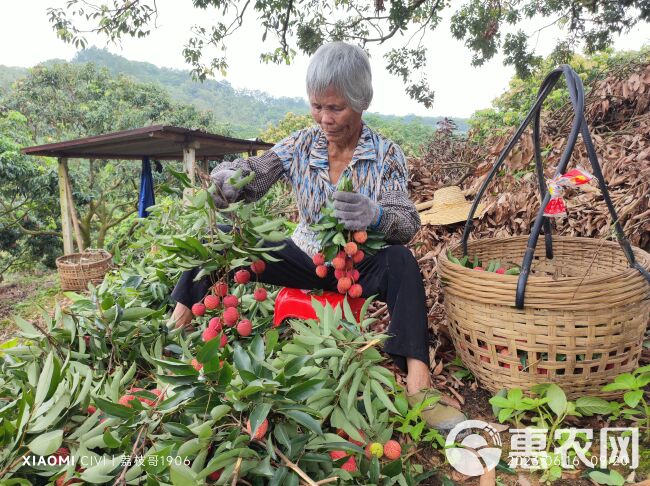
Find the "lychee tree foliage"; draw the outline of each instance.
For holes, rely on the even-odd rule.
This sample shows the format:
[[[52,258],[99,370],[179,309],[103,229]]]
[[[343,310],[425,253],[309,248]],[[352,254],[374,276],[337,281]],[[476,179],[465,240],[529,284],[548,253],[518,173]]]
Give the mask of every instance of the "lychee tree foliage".
[[[250,297],[259,286],[251,271],[247,282],[240,272],[235,282],[225,272],[198,308],[189,330],[167,325],[167,287],[161,300],[149,289],[159,277],[150,271],[134,284],[135,270],[120,269],[87,295],[67,293],[73,303],[32,324],[17,317],[19,336],[0,347],[0,477],[15,484],[69,484],[76,479],[91,484],[231,484],[239,478],[251,484],[296,485],[336,477],[337,484],[415,484],[431,474],[409,461],[392,439],[394,418],[406,416],[409,408],[390,371],[381,366],[382,357],[377,348],[387,337],[367,330],[374,320],[365,316],[372,299],[367,300],[357,322],[346,300],[342,308],[323,307],[314,299],[317,320],[292,320],[278,328],[270,327],[272,300]],[[164,268],[165,276],[195,265],[256,268],[269,256],[259,242],[280,240],[282,225],[268,224],[255,205],[236,203],[226,211],[216,212],[206,188],[197,191],[188,204],[164,204],[151,211],[164,218],[164,232],[153,224],[144,226],[152,245],[145,258],[150,268]],[[25,465],[25,456],[50,456],[48,463]],[[234,229],[226,234],[214,228],[226,216]],[[239,324],[229,326],[224,312],[237,309]],[[51,458],[73,456],[74,462],[52,463]],[[239,326],[246,317],[251,327]]]

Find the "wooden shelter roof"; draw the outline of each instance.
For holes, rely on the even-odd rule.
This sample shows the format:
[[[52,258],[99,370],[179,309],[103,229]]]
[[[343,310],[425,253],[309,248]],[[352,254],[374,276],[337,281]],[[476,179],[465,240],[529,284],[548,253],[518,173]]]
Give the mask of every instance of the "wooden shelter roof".
[[[139,160],[146,156],[156,160],[183,160],[183,147],[193,144],[195,151],[195,156],[198,160],[219,158],[227,154],[232,154],[270,149],[273,145],[265,142],[234,138],[180,127],[160,125],[146,127],[121,131],[61,142],[28,147],[21,150],[24,154],[68,158],[117,159],[132,159]]]

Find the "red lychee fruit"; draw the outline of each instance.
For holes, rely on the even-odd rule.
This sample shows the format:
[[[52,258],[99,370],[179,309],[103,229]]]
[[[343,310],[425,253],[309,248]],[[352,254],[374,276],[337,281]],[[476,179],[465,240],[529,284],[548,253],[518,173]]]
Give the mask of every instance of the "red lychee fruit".
[[[228,342],[228,337],[225,335],[227,334],[222,334],[220,340],[220,348],[222,348],[226,346]]]
[[[478,271],[486,271],[480,266],[478,266],[473,268],[475,269],[473,270]]]
[[[361,430],[359,429],[358,431],[361,436],[363,439],[363,441],[359,441],[354,439],[350,437],[348,440],[350,442],[360,447],[363,447],[365,443],[366,439],[365,433]]]
[[[368,237],[367,232],[363,230],[359,230],[361,231],[356,231],[353,233],[353,237],[354,241],[360,244],[362,244],[366,242]]]
[[[314,265],[319,266],[324,264],[325,262],[325,257],[322,253],[318,252],[320,253],[316,253],[312,258]]]
[[[345,259],[338,256],[332,260],[332,266],[336,269],[344,269],[346,264],[346,263]]]
[[[205,307],[209,310],[213,310],[220,306],[220,299],[218,296],[214,295],[207,295],[204,300]]]
[[[504,275],[506,271],[506,269],[502,267],[500,268],[498,268],[495,272],[495,273]]]
[[[342,458],[347,457],[348,455],[345,451],[339,450],[333,450],[335,451],[330,451],[329,454],[332,460],[335,461]]]
[[[356,461],[354,456],[352,456],[341,466],[341,470],[342,469],[349,472],[356,472],[357,470],[357,466]]]
[[[212,481],[216,481],[220,479],[223,469],[221,469],[209,474],[208,477],[208,479]]]
[[[362,286],[360,284],[356,283],[351,286],[348,291],[348,295],[352,298],[357,298],[361,297],[363,290]]]
[[[354,264],[356,264],[360,263],[364,258],[365,257],[365,253],[361,250],[359,250],[353,255],[352,260]]]
[[[344,249],[345,252],[347,256],[351,257],[357,252],[358,248],[357,244],[354,242],[349,242],[345,244]]]
[[[63,475],[58,478],[55,482],[55,486],[69,486],[73,484],[77,484],[84,483],[82,482],[84,481],[79,478],[72,478],[68,480],[67,476],[65,472]]]
[[[206,306],[204,304],[200,303],[196,303],[192,306],[191,310],[194,316],[195,316],[199,317],[204,315],[206,310]]]
[[[215,295],[219,297],[223,297],[228,294],[228,284],[224,282],[218,282],[214,287],[214,291]]]
[[[227,295],[227,296],[223,298],[223,301],[224,307],[228,308],[233,307],[237,307],[239,304],[239,299],[234,295]]]
[[[265,435],[268,429],[268,425],[269,425],[268,419],[265,419],[260,425],[257,430],[255,434],[252,438],[258,440],[262,440]],[[250,436],[252,432],[250,420],[247,420],[246,427],[247,432]]]
[[[250,281],[251,275],[249,271],[244,269],[237,271],[234,276],[234,280],[239,284],[246,284]]]
[[[215,329],[208,327],[203,331],[202,335],[202,339],[204,342],[208,342],[218,336],[219,332]]]
[[[259,275],[260,274],[265,270],[266,266],[265,262],[262,260],[257,260],[250,265],[251,269],[254,273]]]
[[[344,293],[348,291],[352,285],[352,282],[350,278],[346,277],[342,277],[342,278],[338,280],[337,289],[340,293]]]
[[[95,406],[91,405],[90,404],[87,408],[87,412],[90,416],[91,415],[97,410]]]
[[[65,447],[61,447],[55,451],[52,455],[56,458],[56,464],[59,465],[64,463],[66,458],[68,458],[70,454],[69,455],[69,451],[70,450]]]
[[[239,313],[235,307],[228,307],[223,314],[223,319],[226,325],[231,326],[235,324],[239,318]]]
[[[334,275],[337,280],[343,277],[345,277],[347,272],[343,269],[337,269],[334,271]]]
[[[393,440],[389,440],[384,444],[383,451],[385,456],[390,460],[394,460],[398,459],[401,455],[402,449],[401,451],[401,446],[397,441]]]
[[[317,265],[315,272],[318,277],[322,278],[326,278],[328,273],[328,268],[324,265],[319,265],[318,267]]]
[[[197,371],[201,371],[203,368],[203,366],[200,362],[199,364],[199,360],[195,358],[192,358],[192,367]]]
[[[132,395],[126,394],[128,395],[124,395],[119,399],[118,403],[121,405],[131,408],[132,406],[130,402],[131,402],[138,399],[133,395]]]
[[[245,337],[250,336],[252,332],[252,325],[250,320],[245,319],[245,320],[240,321],[237,325],[237,330],[240,336]]]
[[[253,296],[255,301],[261,302],[265,301],[267,298],[267,290],[264,288],[259,288],[255,289]]]
[[[347,276],[353,280],[355,282],[359,280],[360,275],[358,270],[357,269],[353,269],[349,271],[347,271]]]
[[[220,318],[218,317],[214,317],[210,319],[208,326],[208,328],[213,330],[217,332],[217,333],[221,332],[222,328],[222,322]]]

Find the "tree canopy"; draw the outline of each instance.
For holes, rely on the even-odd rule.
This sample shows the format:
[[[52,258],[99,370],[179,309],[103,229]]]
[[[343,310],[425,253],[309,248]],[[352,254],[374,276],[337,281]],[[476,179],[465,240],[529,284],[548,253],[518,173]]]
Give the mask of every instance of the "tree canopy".
[[[334,40],[355,42],[368,49],[373,45],[388,43],[392,46],[385,56],[387,71],[403,79],[407,95],[431,108],[434,98],[424,70],[427,64],[427,32],[437,29],[444,14],[453,9],[450,32],[473,52],[473,65],[481,65],[501,50],[505,56],[505,64],[515,66],[519,77],[526,77],[540,60],[527,40],[532,33],[516,27],[522,20],[539,17],[550,25],[560,26],[564,35],[558,39],[554,54],[557,60],[567,59],[582,42],[586,51],[592,53],[611,45],[614,35],[625,32],[638,23],[650,21],[650,2],[646,0],[625,0],[614,2],[607,0],[467,0],[458,8],[443,0],[347,0],[343,1],[319,0],[300,2],[292,0],[191,0],[198,20],[205,18],[208,8],[216,12],[218,21],[194,26],[182,52],[195,77],[202,80],[217,71],[227,73],[228,61],[225,52],[229,37],[246,22],[257,21],[262,28],[261,37],[268,49],[259,54],[263,62],[290,63],[298,52],[312,54],[323,43]],[[159,8],[155,0],[68,0],[65,8],[48,8],[49,20],[60,38],[79,47],[86,46],[86,33],[95,32],[114,42],[125,36],[142,37],[151,34]]]

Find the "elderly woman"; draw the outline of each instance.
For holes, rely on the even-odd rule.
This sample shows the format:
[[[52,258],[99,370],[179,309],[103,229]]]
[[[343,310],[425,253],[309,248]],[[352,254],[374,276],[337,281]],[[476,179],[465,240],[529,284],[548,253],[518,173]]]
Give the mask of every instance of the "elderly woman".
[[[299,131],[284,139],[263,155],[219,164],[210,177],[221,190],[215,202],[220,208],[240,199],[250,202],[262,197],[276,181],[283,177],[292,185],[299,211],[300,222],[282,250],[273,253],[281,262],[268,262],[259,280],[265,283],[304,289],[336,290],[336,279],[330,273],[326,279],[317,278],[312,256],[320,250],[316,235],[308,226],[319,220],[321,210],[328,198],[333,198],[336,216],[350,230],[370,229],[382,232],[390,245],[363,260],[358,266],[364,298],[376,294],[387,304],[391,318],[384,350],[407,375],[407,397],[412,405],[437,392],[430,387],[427,313],[423,280],[417,261],[405,246],[420,228],[420,217],[408,196],[406,163],[401,148],[373,131],[362,121],[362,112],[368,108],[373,95],[370,66],[366,53],[360,48],[340,41],[321,46],[310,61],[306,81],[312,116],[317,125]],[[193,282],[195,271],[183,275],[171,296],[178,302],[172,317],[182,325],[191,319],[190,306],[205,297],[210,285],[209,279]],[[422,414],[430,426],[446,431],[464,419],[464,415],[450,406],[438,402]],[[240,190],[227,183],[237,168],[245,173],[255,171],[255,179]],[[350,177],[356,192],[340,192],[335,189],[341,176]]]

